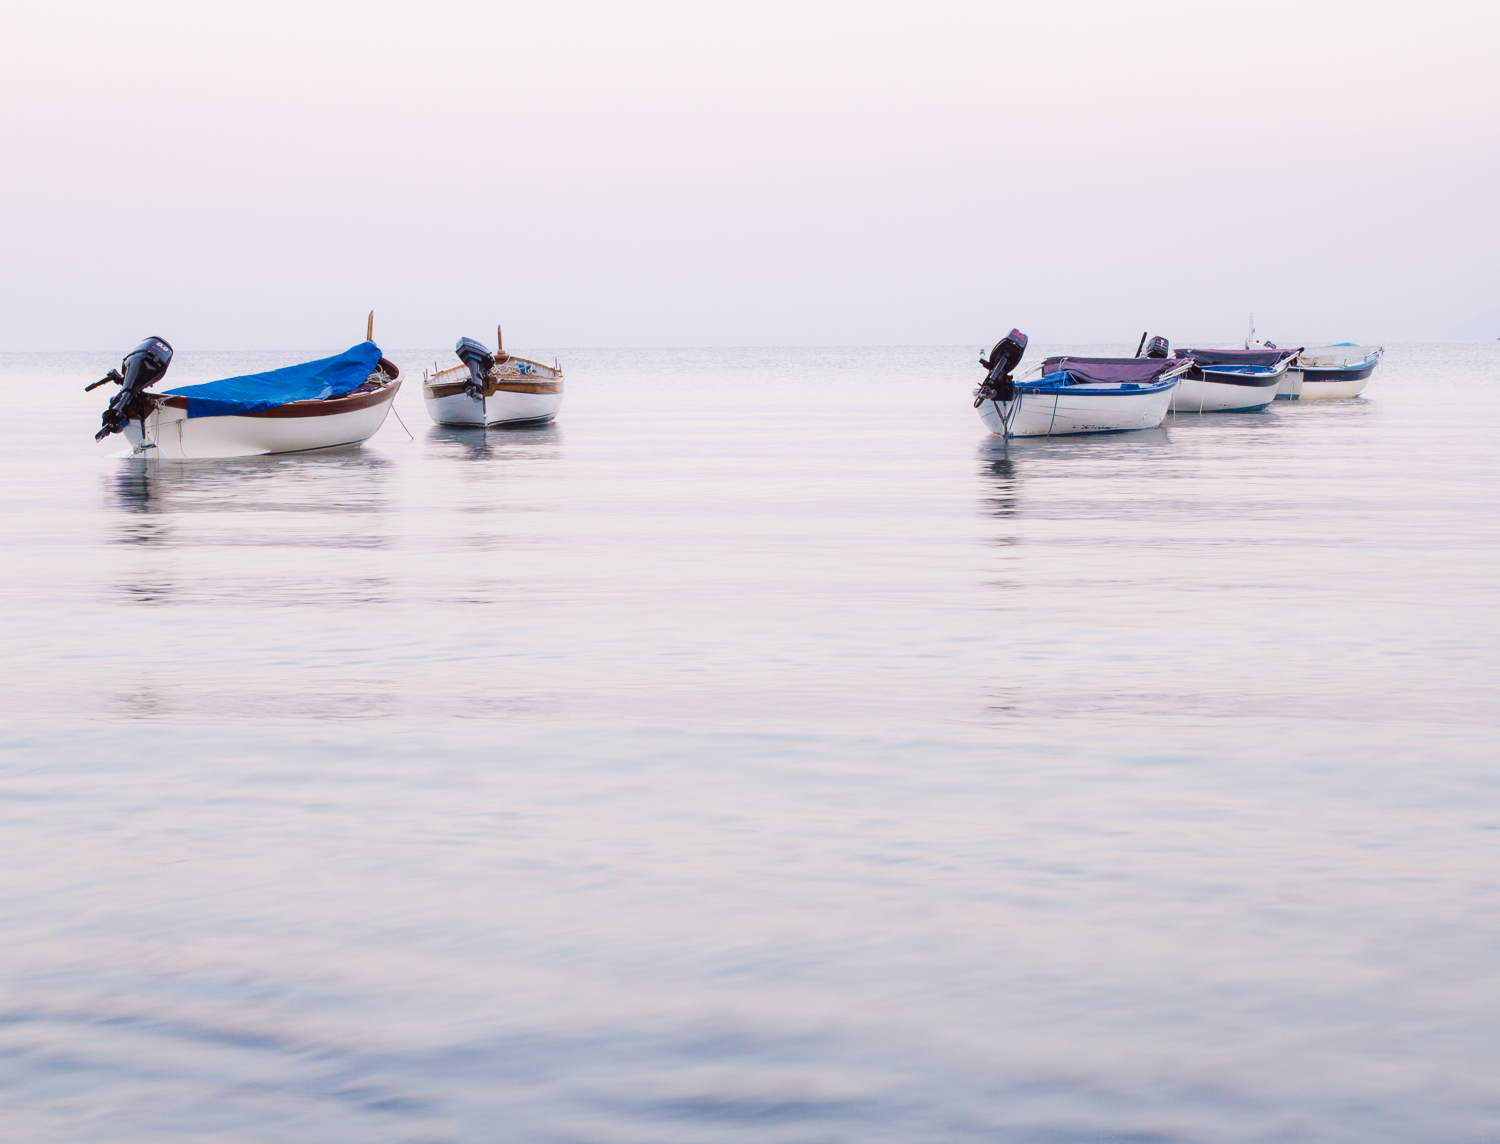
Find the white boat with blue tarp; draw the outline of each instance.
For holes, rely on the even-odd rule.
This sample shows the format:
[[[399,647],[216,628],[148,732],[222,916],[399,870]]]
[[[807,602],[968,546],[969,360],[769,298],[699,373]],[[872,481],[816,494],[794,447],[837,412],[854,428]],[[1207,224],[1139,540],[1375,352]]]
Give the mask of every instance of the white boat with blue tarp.
[[[1007,438],[1102,433],[1155,428],[1163,421],[1180,375],[1192,367],[1192,362],[1158,358],[1087,358],[1060,356],[1045,359],[1039,377],[1017,379],[1012,375],[1026,349],[1026,336],[1015,329],[979,362],[990,372],[973,395],[983,423],[993,433]]]
[[[400,386],[398,368],[384,358],[372,339],[335,356],[280,369],[155,392],[148,389],[165,375],[173,353],[169,343],[151,337],[125,357],[120,371],[113,371],[88,389],[112,381],[122,386],[105,412],[96,440],[120,431],[135,453],[180,460],[302,452],[360,444],[381,428]]]

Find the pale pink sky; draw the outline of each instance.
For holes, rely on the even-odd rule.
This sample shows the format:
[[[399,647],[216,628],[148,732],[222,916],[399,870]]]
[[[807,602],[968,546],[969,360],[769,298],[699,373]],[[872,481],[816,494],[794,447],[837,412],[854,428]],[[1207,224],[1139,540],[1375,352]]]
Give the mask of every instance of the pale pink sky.
[[[1497,3],[1030,4],[887,3],[273,3],[52,3],[11,10],[0,90],[5,225],[0,233],[0,349],[116,348],[156,332],[185,348],[321,348],[345,343],[374,307],[384,345],[442,345],[503,319],[511,343],[537,346],[982,343],[1016,323],[1040,340],[1123,340],[1148,327],[1179,338],[1236,337],[1252,309],[1268,337],[1382,341],[1439,337],[1500,304],[1500,97],[1494,65],[1500,14]]]

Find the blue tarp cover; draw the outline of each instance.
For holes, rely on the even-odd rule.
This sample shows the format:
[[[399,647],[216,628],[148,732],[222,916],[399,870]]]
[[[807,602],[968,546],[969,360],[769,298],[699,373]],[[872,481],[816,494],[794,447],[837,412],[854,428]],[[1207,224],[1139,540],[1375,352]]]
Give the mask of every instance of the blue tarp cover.
[[[336,356],[270,371],[170,389],[161,392],[186,397],[188,418],[244,414],[269,409],[292,401],[313,400],[346,394],[362,385],[375,369],[381,357],[381,351],[375,343],[366,341]]]

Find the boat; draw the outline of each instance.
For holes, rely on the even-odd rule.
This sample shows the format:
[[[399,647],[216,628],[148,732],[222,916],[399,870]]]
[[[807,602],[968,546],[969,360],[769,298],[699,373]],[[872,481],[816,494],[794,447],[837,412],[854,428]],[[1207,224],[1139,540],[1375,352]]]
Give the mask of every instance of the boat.
[[[1352,398],[1360,395],[1368,385],[1375,368],[1383,357],[1383,346],[1342,343],[1334,346],[1304,348],[1300,352],[1289,374],[1293,375],[1291,382],[1295,387],[1291,394],[1293,400],[1312,400]]]
[[[1050,357],[1027,374],[1040,370],[1040,376],[1030,379],[1012,376],[1028,344],[1025,334],[1013,329],[980,363],[989,373],[974,394],[974,404],[989,432],[1006,438],[1101,433],[1157,428],[1165,417],[1180,375],[1193,367],[1192,361],[1158,357],[1106,358]]]
[[[560,367],[507,354],[503,349],[503,334],[497,326],[497,349],[493,354],[479,342],[464,336],[454,347],[461,364],[424,376],[423,393],[429,415],[439,425],[484,427],[542,425],[555,419],[562,401],[564,378]]]
[[[1279,393],[1298,350],[1265,349],[1176,349],[1174,358],[1191,360],[1193,368],[1181,376],[1179,388],[1174,392],[1171,408],[1177,412],[1249,412],[1263,410],[1272,404]]]
[[[1375,367],[1383,357],[1383,347],[1346,342],[1322,347],[1300,347],[1277,392],[1277,398],[1291,400],[1312,400],[1350,398],[1360,395],[1366,387]],[[1275,343],[1257,339],[1253,313],[1244,346],[1247,351],[1277,350]]]
[[[131,445],[131,455],[145,454],[177,460],[306,452],[361,444],[381,428],[400,387],[398,368],[386,359],[373,341],[373,312],[367,330],[367,340],[336,356],[269,371],[156,392],[148,389],[164,376],[172,358],[172,347],[161,338],[149,337],[127,355],[121,365],[86,390],[113,381],[122,387],[105,411],[96,441],[119,431]]]

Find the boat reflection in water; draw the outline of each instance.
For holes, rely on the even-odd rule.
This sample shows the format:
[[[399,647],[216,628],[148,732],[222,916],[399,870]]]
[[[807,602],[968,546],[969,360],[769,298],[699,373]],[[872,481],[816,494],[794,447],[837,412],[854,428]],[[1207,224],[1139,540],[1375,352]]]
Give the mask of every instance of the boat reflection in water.
[[[561,430],[554,422],[504,427],[464,427],[434,424],[428,429],[427,438],[430,455],[451,459],[543,460],[555,456],[563,438]]]
[[[111,543],[145,549],[136,557],[117,561],[115,590],[133,600],[164,604],[230,603],[264,605],[387,599],[391,585],[387,576],[370,576],[356,559],[310,556],[310,549],[333,553],[386,548],[393,542],[390,527],[392,461],[354,447],[336,452],[197,461],[183,466],[140,457],[125,460],[106,478],[109,495],[121,512],[111,520]],[[193,570],[212,564],[213,574],[194,574]]]

